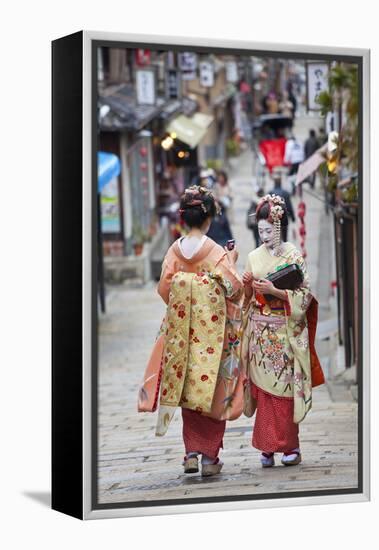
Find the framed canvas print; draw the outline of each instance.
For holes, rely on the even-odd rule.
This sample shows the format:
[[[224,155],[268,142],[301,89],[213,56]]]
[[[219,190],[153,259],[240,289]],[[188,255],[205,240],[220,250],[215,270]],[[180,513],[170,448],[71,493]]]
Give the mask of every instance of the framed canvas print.
[[[369,50],[158,36],[127,35],[84,31],[55,40],[52,45],[53,154],[53,414],[52,483],[53,509],[84,519],[325,503],[357,502],[369,499],[369,301]]]

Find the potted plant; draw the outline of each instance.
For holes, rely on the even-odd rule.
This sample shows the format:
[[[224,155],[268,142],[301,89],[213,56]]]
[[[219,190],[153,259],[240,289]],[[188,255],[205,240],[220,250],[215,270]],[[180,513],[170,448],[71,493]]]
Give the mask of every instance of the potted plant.
[[[146,239],[146,237],[145,233],[140,225],[136,225],[133,230],[133,244],[134,252],[136,256],[141,255],[143,250],[143,246]]]
[[[238,156],[239,152],[239,145],[237,141],[235,139],[231,138],[226,140],[226,148],[228,156],[229,157],[234,157]]]

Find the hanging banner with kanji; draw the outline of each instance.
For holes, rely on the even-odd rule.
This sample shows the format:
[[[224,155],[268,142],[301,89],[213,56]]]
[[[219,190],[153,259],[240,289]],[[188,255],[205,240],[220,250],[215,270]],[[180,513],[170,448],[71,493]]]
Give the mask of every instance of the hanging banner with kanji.
[[[307,77],[307,111],[320,111],[321,107],[317,102],[317,99],[320,93],[328,90],[328,78],[329,66],[327,63],[317,62],[307,62],[307,69],[306,73]]]

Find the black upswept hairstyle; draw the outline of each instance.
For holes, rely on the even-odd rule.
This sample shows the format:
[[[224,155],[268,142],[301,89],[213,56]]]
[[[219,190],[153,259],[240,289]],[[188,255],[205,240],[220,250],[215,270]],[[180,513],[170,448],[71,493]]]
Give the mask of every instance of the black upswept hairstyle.
[[[270,204],[266,201],[256,212],[256,223],[257,223],[261,220],[266,220],[272,223],[271,219],[270,218]],[[281,221],[281,226],[283,227],[288,225],[288,219],[287,210],[285,204],[282,204],[281,207],[283,210],[283,215],[280,221]]]
[[[180,202],[180,211],[181,217],[185,224],[190,228],[200,228],[208,218],[214,218],[217,212],[216,202],[214,197],[210,191],[199,186],[191,186],[182,194]]]

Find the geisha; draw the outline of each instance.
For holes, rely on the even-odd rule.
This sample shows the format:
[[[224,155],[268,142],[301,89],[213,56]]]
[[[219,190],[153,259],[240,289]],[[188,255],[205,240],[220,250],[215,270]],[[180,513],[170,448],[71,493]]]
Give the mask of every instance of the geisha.
[[[261,467],[270,467],[275,465],[275,453],[283,453],[281,463],[287,466],[299,464],[302,460],[299,439],[299,423],[303,421],[312,406],[312,387],[324,383],[323,373],[315,350],[314,343],[317,321],[317,302],[312,294],[304,258],[292,243],[282,241],[282,226],[289,224],[284,200],[276,195],[267,195],[259,201],[256,211],[256,218],[262,245],[249,253],[243,280],[245,291],[241,361],[246,373],[251,390],[251,396],[256,413],[252,441],[253,446],[261,451]],[[282,268],[297,264],[303,281],[295,290],[280,290],[266,277]]]
[[[160,386],[159,405],[156,435],[165,435],[177,406],[182,407],[183,439],[186,452],[183,463],[185,473],[196,473],[199,469],[199,457],[201,457],[201,472],[203,476],[218,474],[223,465],[218,456],[223,443],[226,421],[238,417],[242,411],[243,377],[240,370],[240,346],[239,333],[243,292],[242,280],[235,268],[236,250],[228,251],[206,236],[217,207],[213,195],[201,186],[191,186],[182,196],[180,206],[181,217],[188,229],[188,234],[174,242],[165,256],[158,291],[168,308],[152,354],[151,370],[147,369],[144,382],[139,395],[139,411],[155,410],[155,405],[149,406],[148,401],[157,397],[156,392],[149,389],[159,370]]]

